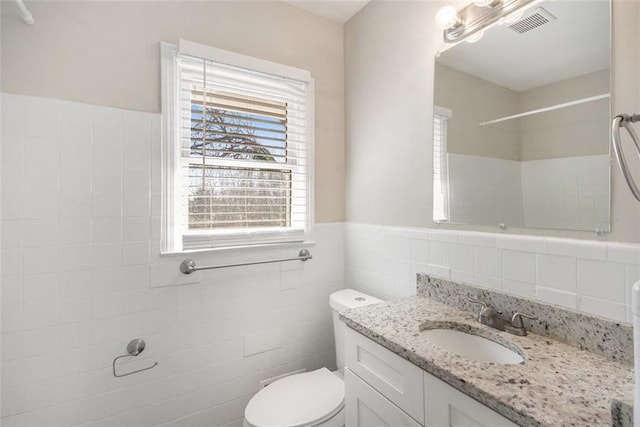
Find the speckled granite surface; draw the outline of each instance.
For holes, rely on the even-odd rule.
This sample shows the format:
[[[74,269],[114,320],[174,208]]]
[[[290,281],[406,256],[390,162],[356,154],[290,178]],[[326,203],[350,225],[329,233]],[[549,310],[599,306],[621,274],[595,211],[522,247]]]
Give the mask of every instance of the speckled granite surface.
[[[520,337],[495,330],[475,322],[475,315],[425,297],[412,297],[346,311],[340,317],[349,326],[518,424],[524,426],[586,426],[611,425],[611,397],[624,386],[631,367],[537,334]],[[525,357],[525,364],[507,365],[473,361],[437,347],[420,335],[422,330],[437,327],[443,324],[462,330],[469,330],[507,345]]]
[[[611,404],[612,422],[612,426],[617,427],[633,427],[633,386],[634,384],[633,371],[627,377],[614,395]]]
[[[479,306],[468,301],[468,295],[485,302],[509,317],[516,311],[536,315],[538,320],[524,319],[526,328],[534,333],[552,338],[575,347],[602,355],[610,360],[633,364],[633,330],[630,324],[622,323],[551,305],[467,284],[459,283],[423,274],[418,274],[418,295],[442,302],[468,312],[477,313]]]

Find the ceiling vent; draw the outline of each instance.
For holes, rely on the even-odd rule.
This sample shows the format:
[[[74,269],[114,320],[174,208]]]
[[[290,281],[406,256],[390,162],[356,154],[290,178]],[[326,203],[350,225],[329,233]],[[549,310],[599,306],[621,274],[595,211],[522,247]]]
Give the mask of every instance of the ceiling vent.
[[[530,31],[556,20],[557,18],[550,13],[545,9],[543,7],[539,7],[526,17],[521,19],[514,23],[509,26],[509,28],[518,33],[523,34]]]

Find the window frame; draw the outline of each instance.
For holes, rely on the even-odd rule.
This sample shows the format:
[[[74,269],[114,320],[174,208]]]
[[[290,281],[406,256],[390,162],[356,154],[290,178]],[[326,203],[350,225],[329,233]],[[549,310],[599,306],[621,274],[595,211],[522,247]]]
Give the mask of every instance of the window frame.
[[[314,98],[314,82],[309,71],[304,70],[180,39],[178,45],[160,42],[161,58],[162,149],[161,153],[162,199],[160,253],[165,254],[210,251],[233,251],[266,247],[283,248],[308,244],[307,240],[313,232],[314,218]],[[254,228],[231,232],[219,231],[200,232],[189,230],[184,221],[184,215],[181,211],[181,198],[187,197],[182,191],[180,172],[185,160],[181,157],[180,116],[178,96],[180,83],[178,73],[177,60],[181,54],[302,82],[307,85],[305,129],[305,207],[304,230],[292,227]],[[184,240],[191,242],[189,247],[184,247]],[[274,165],[265,162],[265,170]]]
[[[453,110],[435,105],[433,113],[433,122],[434,126],[433,133],[433,166],[434,170],[433,177],[433,205],[432,220],[436,223],[445,223],[450,221],[450,206],[448,168],[447,149],[448,129],[449,121],[453,116]],[[445,128],[436,136],[436,120],[440,122],[440,126]],[[437,171],[436,170],[436,163],[439,162]],[[440,175],[435,176],[438,170]],[[435,203],[437,198],[440,203]],[[439,153],[436,159],[436,151]],[[442,210],[437,209],[440,205]]]

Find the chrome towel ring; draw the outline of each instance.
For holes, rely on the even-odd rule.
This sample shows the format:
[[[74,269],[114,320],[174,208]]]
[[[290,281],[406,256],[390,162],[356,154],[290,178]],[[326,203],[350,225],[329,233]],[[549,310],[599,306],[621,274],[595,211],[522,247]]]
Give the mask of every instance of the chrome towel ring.
[[[640,122],[640,114],[620,114],[613,117],[611,131],[612,143],[614,151],[618,164],[629,187],[635,198],[640,202],[640,192],[630,172],[620,144],[620,127],[624,127],[632,138],[637,151],[638,156],[640,157],[640,139],[635,131],[633,127],[633,123]]]

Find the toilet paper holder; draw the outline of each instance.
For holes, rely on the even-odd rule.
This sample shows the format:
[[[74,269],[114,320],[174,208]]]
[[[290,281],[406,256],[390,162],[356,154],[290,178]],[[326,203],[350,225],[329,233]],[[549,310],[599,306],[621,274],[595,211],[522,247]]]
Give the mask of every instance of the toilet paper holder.
[[[122,374],[118,374],[116,371],[116,364],[117,360],[127,357],[136,357],[145,350],[146,345],[145,340],[138,338],[130,341],[127,346],[127,354],[122,355],[117,357],[113,360],[113,373],[114,377],[122,377],[145,371],[155,368],[159,363],[156,360],[153,365],[148,367]]]

